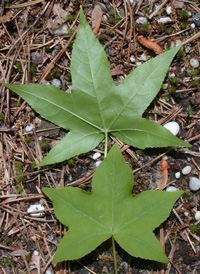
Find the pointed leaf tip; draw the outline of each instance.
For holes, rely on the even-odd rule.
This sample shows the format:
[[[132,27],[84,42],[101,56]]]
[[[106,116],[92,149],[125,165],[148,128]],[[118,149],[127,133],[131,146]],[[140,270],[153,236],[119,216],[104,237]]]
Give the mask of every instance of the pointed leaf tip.
[[[85,18],[84,12],[82,6],[80,9],[80,17],[79,15],[80,21],[80,26],[85,23],[87,23],[86,16]]]

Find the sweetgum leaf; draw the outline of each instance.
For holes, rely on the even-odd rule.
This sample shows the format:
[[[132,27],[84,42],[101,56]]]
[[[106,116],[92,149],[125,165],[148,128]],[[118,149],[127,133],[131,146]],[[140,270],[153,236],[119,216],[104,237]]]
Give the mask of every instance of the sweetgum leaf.
[[[71,67],[72,81],[72,94],[68,94],[52,86],[40,85],[35,84],[21,85],[5,84],[5,86],[13,90],[25,100],[44,118],[70,131],[70,132],[58,145],[53,148],[44,160],[40,162],[39,166],[50,164],[63,161],[72,157],[89,151],[96,147],[103,139],[105,135],[111,134],[128,144],[142,149],[149,147],[184,146],[189,147],[189,144],[180,140],[172,134],[166,129],[154,123],[141,118],[142,114],[157,94],[165,77],[170,64],[180,47],[176,47],[150,60],[132,71],[119,86],[115,85],[111,75],[110,69],[106,54],[99,42],[96,38],[87,22],[81,9],[80,16],[80,26],[73,46]]]
[[[134,183],[134,178],[131,170],[126,163],[117,144],[115,144],[94,174],[92,185],[92,191],[89,193],[78,188],[68,187],[56,189],[44,188],[42,190],[53,202],[55,213],[60,222],[69,228],[65,235],[62,239],[54,256],[53,263],[65,260],[72,260],[80,258],[92,251],[103,242],[113,236],[119,245],[132,256],[167,263],[168,261],[164,252],[153,232],[169,215],[175,201],[179,198],[182,193],[181,191],[176,192],[156,191],[146,191],[135,197],[131,196]]]

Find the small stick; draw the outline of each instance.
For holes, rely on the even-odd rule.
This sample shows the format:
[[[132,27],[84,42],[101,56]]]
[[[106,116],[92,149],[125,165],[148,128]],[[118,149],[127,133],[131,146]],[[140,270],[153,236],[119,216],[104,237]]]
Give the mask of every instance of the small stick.
[[[137,14],[143,1],[144,0],[139,0],[135,13]]]
[[[128,4],[130,16],[130,37],[129,35],[130,39],[129,37],[128,51],[127,64],[129,64],[130,55],[131,49],[131,43],[133,28],[133,16],[132,9],[130,3],[130,1],[128,0]]]
[[[193,41],[194,40],[198,39],[200,36],[200,31],[193,36],[188,39],[181,44],[184,45],[185,45]]]
[[[76,34],[78,30],[78,27],[77,27],[68,41],[66,45],[62,49],[54,58],[50,63],[46,69],[41,77],[40,81],[38,82],[40,83],[44,80],[51,70],[55,65],[56,63],[61,57],[67,48],[70,44]]]
[[[153,13],[149,16],[149,20],[150,19],[156,15],[164,6],[168,1],[169,0],[165,0]]]
[[[122,41],[122,45],[120,59],[121,59],[123,48],[124,43],[126,36],[127,31],[127,27],[128,23],[127,24],[128,18],[128,14],[127,9],[126,0],[123,0],[124,4],[125,12],[125,26],[124,33]]]
[[[10,9],[20,8],[24,8],[28,6],[32,6],[44,1],[45,0],[34,0],[36,1],[32,1],[16,5],[12,5],[8,7],[4,7]]]
[[[189,236],[188,231],[189,233],[188,229],[185,229],[184,231],[186,234],[188,240],[195,254],[196,252],[197,254],[197,252]],[[174,208],[173,211],[173,212],[181,224],[182,226],[184,223]]]
[[[134,170],[133,169],[133,174],[145,167],[150,165],[156,161],[161,158],[173,149],[170,149],[168,150],[155,158],[146,164],[141,167]]]

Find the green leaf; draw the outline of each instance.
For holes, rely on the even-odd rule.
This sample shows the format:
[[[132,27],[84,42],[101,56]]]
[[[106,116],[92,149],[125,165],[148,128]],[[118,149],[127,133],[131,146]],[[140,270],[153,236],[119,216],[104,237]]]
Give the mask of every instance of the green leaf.
[[[167,263],[168,261],[164,252],[153,232],[169,215],[174,203],[180,196],[184,192],[148,191],[144,192],[135,197],[132,196],[132,190],[134,183],[134,178],[131,170],[125,162],[116,143],[112,148],[108,155],[97,169],[94,175],[92,185],[92,192],[89,193],[78,188],[68,187],[56,189],[43,188],[44,193],[52,200],[56,216],[64,225],[70,227],[61,241],[54,258],[53,263],[65,260],[72,260],[80,258],[92,251],[103,242],[113,236],[119,245],[132,256]]]
[[[180,47],[176,47],[150,60],[132,71],[119,86],[116,86],[111,76],[110,69],[106,54],[99,42],[96,38],[87,22],[81,9],[80,16],[80,26],[73,47],[71,67],[72,81],[72,94],[68,94],[52,86],[29,84],[31,85],[21,85],[5,84],[5,86],[13,90],[25,100],[44,118],[70,131],[70,135],[64,139],[61,143],[54,147],[47,157],[38,166],[64,161],[76,155],[90,151],[98,145],[102,140],[104,135],[111,134],[122,140],[130,145],[143,149],[147,147],[184,146],[189,147],[191,144],[184,142],[173,135],[166,129],[158,125],[148,122],[141,118],[142,114],[157,94],[165,77],[170,64]]]

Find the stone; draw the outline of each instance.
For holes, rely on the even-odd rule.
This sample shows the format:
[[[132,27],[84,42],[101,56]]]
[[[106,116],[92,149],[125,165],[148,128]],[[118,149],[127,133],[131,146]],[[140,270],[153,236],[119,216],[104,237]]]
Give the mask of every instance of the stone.
[[[147,23],[147,19],[144,17],[139,17],[136,21],[137,24],[143,24]]]
[[[195,214],[195,220],[199,221],[200,219],[200,211],[197,211]]]
[[[180,178],[181,173],[180,172],[176,172],[175,174],[175,178],[178,179]]]
[[[45,214],[45,212],[32,213],[31,212],[39,211],[41,210],[45,210],[44,206],[43,206],[40,204],[32,204],[34,205],[30,205],[27,210],[28,213],[31,213],[30,215],[30,216],[35,217],[43,217]]]
[[[101,158],[101,153],[97,152],[95,153],[94,153],[93,157],[92,155],[93,160],[97,160],[100,156]]]
[[[200,13],[198,13],[194,15],[192,19],[195,25],[198,27],[200,26]]]
[[[170,186],[166,188],[167,193],[168,192],[171,192],[178,191],[178,189],[176,187]]]
[[[200,180],[199,179],[195,177],[191,177],[189,182],[189,186],[192,191],[198,191],[200,188]]]
[[[191,171],[193,169],[189,166],[185,166],[182,170],[182,174],[184,175],[188,175]]]
[[[164,128],[168,129],[172,134],[176,136],[178,133],[180,128],[178,123],[176,122],[168,122],[170,123],[166,123],[164,126]]]
[[[193,58],[191,58],[190,61],[190,65],[195,68],[199,68],[199,61],[197,59]]]
[[[62,85],[61,86],[61,81],[60,80],[55,78],[55,80],[54,78],[51,82],[51,86],[52,85],[60,89]]]

